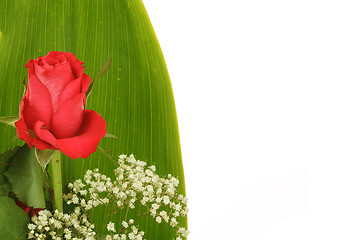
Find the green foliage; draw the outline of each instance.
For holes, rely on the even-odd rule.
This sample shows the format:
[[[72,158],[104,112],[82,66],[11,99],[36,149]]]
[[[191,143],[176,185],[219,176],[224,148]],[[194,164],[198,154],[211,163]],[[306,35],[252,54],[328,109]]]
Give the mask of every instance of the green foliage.
[[[27,233],[26,225],[29,221],[29,218],[22,209],[18,207],[15,203],[14,199],[8,197],[11,190],[11,186],[4,174],[9,168],[12,160],[18,151],[19,151],[20,147],[13,148],[15,149],[7,151],[0,155],[0,239],[15,240],[20,240],[26,239],[26,231]]]
[[[20,147],[16,147],[15,149],[9,150],[5,152],[0,155],[0,196],[7,196],[11,190],[11,188],[10,184],[6,178],[4,174],[9,168],[10,167],[10,163],[14,156],[16,154]]]
[[[7,178],[11,185],[11,189],[12,191],[20,201],[24,203],[28,206],[36,208],[45,208],[45,202],[43,188],[43,173],[44,173],[35,156],[35,152],[34,148],[30,149],[26,143],[23,147],[19,148],[11,160],[9,169],[4,174]]]
[[[106,138],[101,141],[100,147],[115,159],[121,153],[129,155],[133,153],[137,159],[156,165],[158,174],[163,175],[169,173],[180,179],[179,193],[185,193],[185,187],[175,106],[170,80],[162,53],[153,29],[141,0],[84,0],[80,1],[66,0],[0,0],[0,116],[17,115],[21,98],[24,91],[23,80],[27,75],[24,65],[30,59],[45,55],[52,50],[73,52],[85,65],[85,72],[93,78],[106,61],[112,59],[110,68],[96,83],[88,99],[86,108],[96,110],[107,122],[107,130],[119,139]],[[87,169],[99,168],[104,174],[111,176],[115,165],[100,150],[88,158],[72,160],[67,157],[63,157],[63,181],[64,185],[82,177]],[[175,235],[171,227],[164,224],[158,224],[150,217],[144,217],[137,221],[146,233],[145,239],[172,239]],[[109,208],[104,207],[96,210],[91,216],[100,233],[105,229],[108,221],[120,221],[127,209],[112,216],[108,215]],[[15,129],[3,124],[0,128],[0,153],[19,144],[21,141],[9,142],[16,133]],[[136,212],[129,211],[128,217],[137,218]],[[180,224],[186,227],[186,219]]]
[[[28,215],[19,207],[15,204],[14,200],[8,197],[4,196],[0,196],[0,239],[13,240],[22,240],[26,239],[27,232],[27,228],[26,226],[29,221]]]
[[[9,183],[0,183],[0,196],[8,196],[10,191],[11,191],[11,187]]]

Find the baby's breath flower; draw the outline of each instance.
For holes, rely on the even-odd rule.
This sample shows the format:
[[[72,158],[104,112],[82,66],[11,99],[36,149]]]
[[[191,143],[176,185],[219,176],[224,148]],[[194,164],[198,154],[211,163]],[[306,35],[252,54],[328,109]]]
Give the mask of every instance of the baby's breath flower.
[[[109,231],[116,232],[115,226],[114,223],[110,222],[107,224],[107,230]]]
[[[124,221],[122,221],[122,224],[124,228],[128,228],[128,223]]]
[[[45,239],[47,235],[54,239],[80,239],[91,240],[95,239],[94,225],[87,220],[88,211],[100,205],[108,204],[115,205],[118,209],[122,209],[127,206],[132,209],[138,206],[137,202],[143,205],[142,209],[147,209],[147,212],[139,213],[139,216],[150,215],[158,223],[166,222],[177,231],[177,240],[185,238],[189,232],[179,226],[179,217],[185,216],[188,212],[187,203],[187,198],[182,195],[177,193],[177,188],[179,184],[179,180],[170,174],[163,178],[156,174],[156,166],[147,167],[145,162],[136,160],[134,156],[120,155],[118,161],[118,167],[114,170],[115,176],[114,180],[100,173],[99,169],[87,170],[82,180],[80,179],[68,184],[69,193],[64,196],[64,199],[68,205],[74,204],[75,208],[74,212],[70,214],[61,213],[56,210],[53,214],[46,210],[39,213],[39,217],[35,217],[28,226],[29,231],[28,235],[29,239]],[[127,221],[125,219],[117,226],[118,232],[115,223],[111,222],[107,223],[107,228],[108,232],[104,239],[114,239],[123,240],[127,239],[142,240],[144,235],[144,231],[139,231],[138,226],[134,225],[134,219]]]
[[[61,213],[56,210],[53,214],[49,210],[44,210],[40,211],[38,216],[33,216],[31,220],[33,222],[28,225],[28,229],[31,230],[28,234],[28,239],[34,239],[43,240],[47,239],[47,236],[51,236],[51,239],[80,239],[95,240],[95,233],[92,228],[88,227],[88,221],[86,215],[81,215],[79,208],[75,208],[75,211],[69,215]]]
[[[170,204],[170,198],[168,196],[164,196],[163,199],[164,204],[166,205]]]
[[[173,227],[175,227],[178,223],[176,219],[177,218],[172,217],[174,218],[171,218],[170,225]]]

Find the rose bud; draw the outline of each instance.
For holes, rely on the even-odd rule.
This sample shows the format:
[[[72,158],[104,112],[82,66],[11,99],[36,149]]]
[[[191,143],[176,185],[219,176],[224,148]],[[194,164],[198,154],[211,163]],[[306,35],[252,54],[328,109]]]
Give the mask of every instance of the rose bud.
[[[99,114],[91,110],[85,110],[86,95],[91,79],[84,71],[83,63],[77,59],[74,54],[54,51],[49,53],[44,57],[40,57],[36,60],[32,59],[24,66],[28,69],[28,86],[26,92],[21,101],[19,113],[19,120],[15,123],[18,137],[26,142],[31,147],[33,146],[39,150],[50,149],[59,150],[71,158],[86,158],[92,154],[96,149],[99,142],[104,136],[106,132],[106,122]]]

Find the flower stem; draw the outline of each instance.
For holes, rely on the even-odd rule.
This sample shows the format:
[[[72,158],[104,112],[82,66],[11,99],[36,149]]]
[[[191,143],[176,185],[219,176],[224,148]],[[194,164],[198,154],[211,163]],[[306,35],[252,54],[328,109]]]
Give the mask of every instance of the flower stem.
[[[54,154],[51,161],[52,173],[52,182],[54,193],[54,209],[56,209],[60,212],[63,212],[63,208],[62,185],[62,181],[61,162],[61,152],[57,150]]]

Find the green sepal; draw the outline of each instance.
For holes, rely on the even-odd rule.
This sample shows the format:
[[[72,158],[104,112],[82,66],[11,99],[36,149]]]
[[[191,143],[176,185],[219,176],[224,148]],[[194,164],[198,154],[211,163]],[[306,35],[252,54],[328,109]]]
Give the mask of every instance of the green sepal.
[[[91,93],[93,86],[96,80],[104,74],[109,68],[111,64],[112,59],[110,58],[102,67],[99,72],[98,72],[89,86],[89,87],[86,93],[86,98]]]
[[[17,116],[10,116],[8,117],[0,117],[0,122],[3,123],[4,123],[10,126],[15,127],[15,122],[19,120],[19,117]]]
[[[35,155],[38,162],[44,171],[46,170],[46,166],[47,166],[56,150],[46,149],[45,150],[35,149]]]
[[[110,138],[117,139],[119,138],[114,135],[109,133],[106,133],[104,137],[105,138]]]
[[[105,150],[99,146],[97,146],[97,150],[98,150],[107,158],[116,164],[116,163],[112,157],[108,152],[111,152],[111,150]]]

